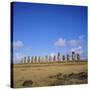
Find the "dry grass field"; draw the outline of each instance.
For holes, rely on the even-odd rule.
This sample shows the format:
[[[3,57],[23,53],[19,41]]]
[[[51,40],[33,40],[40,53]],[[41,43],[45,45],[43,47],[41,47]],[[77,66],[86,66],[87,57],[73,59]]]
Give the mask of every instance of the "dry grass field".
[[[48,86],[64,85],[82,84],[86,84],[87,82],[87,76],[88,78],[87,71],[88,73],[87,66],[87,61],[81,61],[83,62],[79,61],[81,62],[69,62],[51,63],[35,64],[14,64],[13,67],[13,87],[16,88],[29,87],[33,87]]]

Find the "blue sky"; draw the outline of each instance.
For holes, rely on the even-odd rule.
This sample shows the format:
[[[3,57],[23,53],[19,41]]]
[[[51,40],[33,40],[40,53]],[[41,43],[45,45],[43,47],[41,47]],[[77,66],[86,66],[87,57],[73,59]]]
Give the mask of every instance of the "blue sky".
[[[72,52],[70,51],[75,51],[81,54],[81,58],[87,58],[87,7],[83,6],[77,6],[59,5],[42,4],[28,3],[22,3],[14,2],[13,7],[13,37],[14,55],[14,59],[16,60],[20,58],[20,57],[29,56],[43,56],[60,52],[62,54],[66,54]]]

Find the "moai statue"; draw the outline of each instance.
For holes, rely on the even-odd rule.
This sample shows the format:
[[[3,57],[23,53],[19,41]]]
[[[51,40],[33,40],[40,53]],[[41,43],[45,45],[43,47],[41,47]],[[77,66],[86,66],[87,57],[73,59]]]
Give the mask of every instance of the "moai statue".
[[[48,60],[48,56],[45,56],[45,61],[47,64]]]
[[[43,61],[43,57],[41,55],[40,60],[42,64]]]
[[[43,62],[43,56],[41,56],[41,62]]]
[[[51,54],[50,56],[49,54],[49,62],[51,62],[52,58]]]
[[[37,61],[37,56],[35,56],[34,63],[38,62]]]
[[[43,56],[43,61],[45,64],[45,56]]]
[[[42,56],[42,62],[44,62],[44,56]]]
[[[58,61],[60,61],[60,54],[59,52],[57,57]]]
[[[21,58],[20,63],[21,65],[23,62],[23,58]]]
[[[54,63],[56,60],[56,54],[54,54],[53,61]]]
[[[72,61],[75,61],[75,52],[72,52]]]
[[[30,63],[30,56],[28,56],[27,63]]]
[[[24,63],[26,63],[26,57],[24,57]]]
[[[67,61],[71,60],[70,59],[70,55],[68,53],[67,55]]]
[[[36,58],[36,62],[37,64],[38,57],[37,55]]]
[[[81,54],[77,53],[77,61],[80,61],[80,55]]]
[[[62,55],[62,60],[65,61],[65,55]]]
[[[43,56],[43,58],[44,64],[46,61],[45,60],[45,56]]]
[[[42,62],[42,58],[43,57],[39,56],[40,64]]]
[[[31,59],[31,63],[33,63],[34,57],[32,55]]]
[[[38,58],[38,63],[40,63],[40,55]]]

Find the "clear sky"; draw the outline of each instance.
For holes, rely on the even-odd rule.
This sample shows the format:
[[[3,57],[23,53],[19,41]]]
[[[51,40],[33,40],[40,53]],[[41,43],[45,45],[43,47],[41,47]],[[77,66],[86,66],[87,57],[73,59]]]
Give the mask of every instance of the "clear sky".
[[[28,3],[14,2],[13,5],[13,38],[14,56],[15,63],[20,57],[29,56],[43,56],[52,54],[60,52],[62,54],[66,54],[71,52],[72,51],[76,51],[74,52],[80,53],[82,59],[87,58],[87,7],[85,6],[76,6],[62,5],[58,5],[42,4]]]

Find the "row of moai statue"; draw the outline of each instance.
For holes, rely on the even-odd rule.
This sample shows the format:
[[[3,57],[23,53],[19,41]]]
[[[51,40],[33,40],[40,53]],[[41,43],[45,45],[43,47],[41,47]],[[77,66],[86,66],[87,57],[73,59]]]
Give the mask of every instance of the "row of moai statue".
[[[54,56],[48,55],[50,56],[32,56],[31,59],[29,55],[28,58],[24,57],[23,59],[22,57],[20,63],[40,63],[53,62],[67,61],[80,61],[80,57],[79,53],[75,54],[75,52],[72,52],[72,55],[66,54],[68,55],[62,55],[62,59],[59,52],[57,56],[56,57],[56,53]],[[70,60],[70,58],[71,58],[71,59]]]

